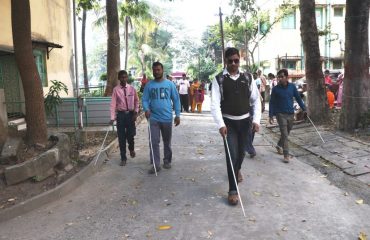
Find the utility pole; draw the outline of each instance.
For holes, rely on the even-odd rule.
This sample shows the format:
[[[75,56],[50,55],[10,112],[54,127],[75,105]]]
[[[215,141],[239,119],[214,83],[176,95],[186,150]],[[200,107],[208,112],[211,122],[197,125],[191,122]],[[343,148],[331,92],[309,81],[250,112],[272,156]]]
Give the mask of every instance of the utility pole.
[[[257,19],[258,29],[257,38],[258,54],[258,68],[260,68],[260,17],[258,12]]]
[[[198,79],[200,82],[200,52],[198,55]]]
[[[219,7],[219,11],[220,23],[220,29],[221,37],[222,53],[222,60],[223,66],[225,65],[224,60],[224,54],[225,50],[224,43],[224,36],[223,25],[222,14],[223,16],[221,9],[221,7]]]
[[[249,39],[248,32],[249,31],[245,30],[245,51],[246,53],[245,58],[247,69],[250,70],[249,67],[249,43],[248,45]]]

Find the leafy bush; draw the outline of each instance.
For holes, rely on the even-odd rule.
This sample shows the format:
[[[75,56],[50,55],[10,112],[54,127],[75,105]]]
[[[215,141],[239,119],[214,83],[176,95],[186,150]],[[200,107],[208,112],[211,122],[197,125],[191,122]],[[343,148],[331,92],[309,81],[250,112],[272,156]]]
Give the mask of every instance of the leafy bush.
[[[45,96],[44,102],[46,115],[49,116],[53,116],[58,105],[60,105],[62,103],[62,99],[59,94],[63,91],[64,92],[67,94],[68,94],[68,90],[67,86],[63,83],[57,80],[51,80],[52,85],[50,86],[49,91]]]

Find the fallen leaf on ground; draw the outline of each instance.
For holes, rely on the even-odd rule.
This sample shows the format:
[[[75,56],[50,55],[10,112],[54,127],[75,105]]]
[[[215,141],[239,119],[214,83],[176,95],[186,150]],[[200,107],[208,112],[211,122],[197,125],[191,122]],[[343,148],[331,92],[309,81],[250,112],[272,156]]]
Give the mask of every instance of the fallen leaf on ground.
[[[360,233],[360,234],[358,238],[358,240],[367,240],[367,235],[365,233],[361,232]]]
[[[255,223],[256,221],[257,220],[253,217],[251,218],[249,218],[248,221]]]
[[[71,221],[70,223],[66,223],[67,226],[72,226],[73,224]]]
[[[284,227],[280,230],[284,231],[288,231],[288,228],[286,227]]]
[[[262,194],[260,193],[255,191],[252,193],[256,196],[260,196]]]
[[[363,204],[364,202],[364,200],[362,199],[356,200],[356,203],[359,204]]]
[[[342,195],[346,196],[350,195],[346,192]]]
[[[172,228],[172,226],[168,225],[162,225],[157,228],[159,230],[168,230]]]
[[[12,202],[16,200],[15,198],[11,198],[7,200],[8,202]]]
[[[320,178],[327,178],[327,175],[321,175]]]
[[[347,162],[351,164],[356,165],[356,163],[350,160],[347,160]]]
[[[208,237],[206,238],[210,239],[213,235],[213,233],[209,230],[206,232],[208,233]]]
[[[314,204],[314,202],[308,201],[309,204]]]
[[[325,167],[328,167],[330,165],[326,164],[323,163],[322,165]]]
[[[276,197],[280,197],[280,195],[276,193],[274,193],[273,196]]]

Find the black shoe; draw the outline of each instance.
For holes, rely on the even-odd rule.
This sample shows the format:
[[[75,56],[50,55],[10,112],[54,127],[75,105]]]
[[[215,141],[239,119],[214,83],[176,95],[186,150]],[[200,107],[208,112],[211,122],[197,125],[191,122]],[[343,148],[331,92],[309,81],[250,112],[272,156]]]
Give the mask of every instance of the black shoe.
[[[150,169],[148,171],[149,174],[155,174],[155,169],[158,173],[161,169],[161,167],[159,166],[157,166],[156,169],[153,167]]]
[[[250,158],[254,158],[256,155],[256,153],[252,153],[254,154],[250,154]]]
[[[121,166],[125,166],[126,164],[126,160],[121,160],[120,165]]]
[[[167,162],[163,164],[163,168],[166,169],[171,169],[171,163]]]

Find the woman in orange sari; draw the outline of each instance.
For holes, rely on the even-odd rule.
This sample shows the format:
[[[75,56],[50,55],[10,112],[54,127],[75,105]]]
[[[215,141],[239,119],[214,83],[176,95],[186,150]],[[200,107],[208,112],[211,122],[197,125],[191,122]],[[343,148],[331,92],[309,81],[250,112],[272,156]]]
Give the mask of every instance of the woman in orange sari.
[[[190,89],[190,93],[192,101],[191,104],[191,110],[194,114],[195,110],[195,107],[197,107],[198,114],[199,113],[201,113],[202,109],[202,104],[204,100],[204,83],[201,83],[197,80],[199,79],[194,79],[194,81],[191,86]]]

